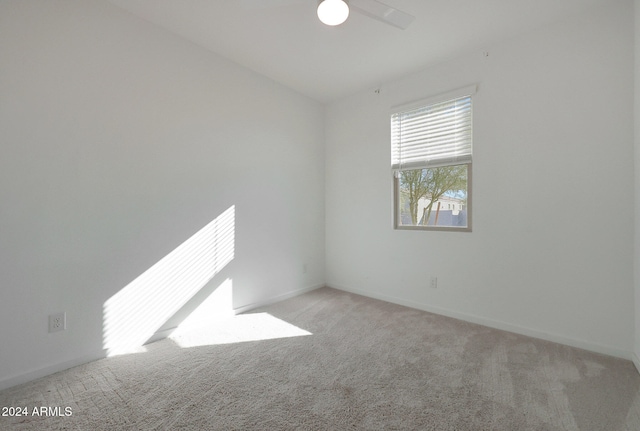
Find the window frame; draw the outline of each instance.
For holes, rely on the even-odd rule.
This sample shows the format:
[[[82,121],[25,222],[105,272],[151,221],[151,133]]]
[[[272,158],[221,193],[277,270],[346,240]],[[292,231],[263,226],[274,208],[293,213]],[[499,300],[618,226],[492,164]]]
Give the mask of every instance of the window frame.
[[[391,117],[402,112],[426,107],[452,100],[467,97],[471,97],[471,149],[468,161],[444,163],[440,164],[436,163],[432,165],[421,167],[417,166],[403,169],[401,162],[398,167],[394,166],[394,157],[393,153],[395,150],[392,136],[392,166],[393,188],[393,230],[443,231],[448,232],[472,232],[472,216],[473,212],[472,205],[472,171],[473,159],[472,161],[473,147],[473,113],[474,97],[478,86],[474,84],[469,86],[435,96],[398,106],[392,108],[390,112]],[[438,167],[453,166],[458,165],[467,165],[467,202],[466,206],[467,216],[467,225],[464,227],[429,225],[401,225],[401,219],[400,196],[400,185],[399,172],[403,170],[434,169]]]
[[[401,214],[401,209],[399,204],[400,198],[400,194],[399,185],[400,181],[396,172],[392,172],[393,180],[393,208],[394,213],[393,220],[394,230],[401,230],[434,231],[465,232],[472,232],[472,216],[473,212],[472,207],[472,163],[464,163],[461,165],[467,165],[467,226],[463,227],[428,225],[404,225],[400,224]],[[454,164],[450,165],[444,165],[447,166],[454,166]]]

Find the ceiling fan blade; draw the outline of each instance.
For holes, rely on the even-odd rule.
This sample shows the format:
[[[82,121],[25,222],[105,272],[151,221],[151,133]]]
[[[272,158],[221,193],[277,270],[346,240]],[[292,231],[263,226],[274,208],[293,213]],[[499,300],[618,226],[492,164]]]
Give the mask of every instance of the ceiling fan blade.
[[[407,13],[401,11],[376,0],[350,0],[348,3],[351,8],[363,14],[372,18],[404,30],[412,23],[415,17]]]
[[[309,0],[241,0],[241,4],[243,8],[247,10],[266,9],[275,7],[286,6],[303,2]]]
[[[354,11],[404,30],[414,21],[415,17],[409,14],[376,0],[347,0],[349,7]],[[242,7],[246,10],[258,10],[303,3],[311,0],[241,0]],[[314,0],[317,4],[318,0]]]

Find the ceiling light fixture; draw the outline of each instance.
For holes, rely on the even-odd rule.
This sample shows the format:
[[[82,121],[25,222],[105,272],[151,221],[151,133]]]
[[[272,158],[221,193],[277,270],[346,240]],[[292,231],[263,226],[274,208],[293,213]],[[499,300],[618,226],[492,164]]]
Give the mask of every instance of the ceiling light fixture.
[[[335,26],[344,23],[349,15],[349,8],[345,0],[320,0],[317,10],[318,17],[322,23],[331,26]]]

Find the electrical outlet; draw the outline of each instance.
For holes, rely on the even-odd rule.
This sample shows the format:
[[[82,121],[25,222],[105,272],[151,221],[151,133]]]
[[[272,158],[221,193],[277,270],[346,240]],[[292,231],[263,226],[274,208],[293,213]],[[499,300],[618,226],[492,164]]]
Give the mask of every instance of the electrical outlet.
[[[61,313],[53,314],[49,316],[49,333],[57,332],[66,330],[66,312]]]
[[[435,277],[431,277],[430,283],[430,287],[434,289],[437,289],[438,287],[438,282],[437,277],[433,276]]]

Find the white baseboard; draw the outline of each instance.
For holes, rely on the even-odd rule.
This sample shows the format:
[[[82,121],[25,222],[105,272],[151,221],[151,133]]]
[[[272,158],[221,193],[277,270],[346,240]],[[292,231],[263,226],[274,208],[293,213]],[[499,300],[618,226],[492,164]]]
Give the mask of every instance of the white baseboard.
[[[340,290],[421,310],[501,330],[579,348],[585,350],[629,360],[633,360],[632,355],[635,356],[632,352],[616,348],[611,346],[603,345],[584,340],[567,337],[557,334],[549,333],[515,325],[474,315],[438,307],[434,307],[427,304],[410,301],[374,292],[360,290],[334,284],[327,284],[327,286]],[[635,364],[640,372],[640,363],[636,356]]]
[[[637,371],[640,373],[640,359],[637,352],[633,352],[632,354],[632,358],[631,359],[635,366]]]
[[[236,315],[249,311],[253,309],[265,306],[291,298],[325,286],[322,284],[318,284],[304,288],[291,291],[283,294],[250,304],[233,309],[233,314]],[[178,327],[172,327],[158,331],[152,336],[149,339],[145,344],[149,344],[161,340],[170,336]]]
[[[325,286],[323,283],[305,288],[295,290],[270,298],[237,308],[233,309],[233,314],[237,315],[251,310],[257,308],[265,306],[291,298]],[[161,340],[170,336],[178,327],[172,327],[158,331],[152,336],[149,339],[145,344],[149,344]]]
[[[33,370],[22,374],[0,380],[0,390],[2,390],[25,383],[62,371],[90,362],[105,358],[107,355],[105,351],[91,355],[87,355],[60,363]]]
[[[325,284],[323,283],[304,288],[295,290],[273,297],[269,298],[250,304],[239,307],[233,310],[235,314],[243,313],[252,310],[256,308],[262,307],[278,302],[295,297],[300,295],[314,290],[325,286]]]
[[[153,343],[169,337],[177,328],[178,327],[170,327],[172,328],[167,328],[156,332],[146,341],[145,345]]]

